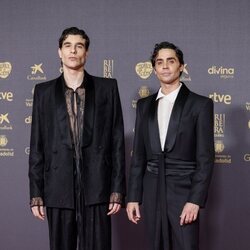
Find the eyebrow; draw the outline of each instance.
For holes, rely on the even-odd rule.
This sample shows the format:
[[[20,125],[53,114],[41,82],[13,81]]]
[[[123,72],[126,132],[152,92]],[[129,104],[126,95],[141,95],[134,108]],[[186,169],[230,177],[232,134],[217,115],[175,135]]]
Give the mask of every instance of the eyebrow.
[[[80,42],[79,42],[75,44],[78,45],[82,45],[84,48],[85,44]],[[73,43],[70,42],[64,42],[63,45],[69,45]]]
[[[169,61],[170,60],[176,60],[176,58],[174,57],[170,57],[166,59]],[[156,61],[163,61],[165,59],[159,58],[157,58]]]

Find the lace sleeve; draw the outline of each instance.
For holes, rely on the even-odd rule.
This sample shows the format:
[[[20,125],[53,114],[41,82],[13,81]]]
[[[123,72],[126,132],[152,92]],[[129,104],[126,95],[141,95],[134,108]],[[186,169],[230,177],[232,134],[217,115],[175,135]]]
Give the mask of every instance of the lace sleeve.
[[[123,200],[123,195],[121,193],[117,193],[115,192],[111,194],[110,197],[110,203],[115,203],[122,204]]]
[[[31,199],[30,203],[30,207],[39,206],[43,206],[43,201],[41,197],[35,197]]]

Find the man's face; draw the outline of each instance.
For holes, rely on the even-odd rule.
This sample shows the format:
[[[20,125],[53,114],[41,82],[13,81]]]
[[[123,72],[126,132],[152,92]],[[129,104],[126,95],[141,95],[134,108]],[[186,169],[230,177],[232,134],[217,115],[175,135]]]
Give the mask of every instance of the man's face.
[[[76,70],[83,69],[84,64],[85,64],[88,52],[86,49],[85,44],[86,41],[79,35],[68,35],[66,39],[63,41],[62,48],[58,49],[59,56],[61,59],[64,68],[67,68],[72,70]]]
[[[181,65],[178,59],[174,50],[170,49],[161,49],[159,51],[155,61],[155,65],[154,69],[155,73],[159,80],[162,86],[162,84],[172,85],[178,83],[179,81],[180,72],[183,71],[183,65]]]

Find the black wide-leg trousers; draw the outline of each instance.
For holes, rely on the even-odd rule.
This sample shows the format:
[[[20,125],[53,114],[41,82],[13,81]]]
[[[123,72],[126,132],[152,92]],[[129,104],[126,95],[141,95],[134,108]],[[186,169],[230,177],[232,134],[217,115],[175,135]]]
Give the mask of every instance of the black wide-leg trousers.
[[[162,221],[162,213],[160,204],[162,197],[159,197],[158,184],[159,179],[157,175],[146,171],[144,178],[143,191],[143,204],[145,220],[150,246],[150,250],[199,250],[199,223],[198,218],[195,222],[186,225],[180,226],[180,216],[183,208],[188,198],[191,185],[191,181],[189,176],[165,176],[165,187],[166,193],[163,201],[166,202],[166,209],[165,213],[166,221]]]
[[[101,204],[99,205],[85,206],[83,214],[84,218],[82,228],[82,234],[83,244],[82,249],[77,249],[77,240],[78,234],[76,216],[76,211],[71,209],[51,208],[47,208],[47,214],[49,229],[50,246],[50,250],[111,250],[111,221],[110,216],[107,216],[108,208],[108,204]]]

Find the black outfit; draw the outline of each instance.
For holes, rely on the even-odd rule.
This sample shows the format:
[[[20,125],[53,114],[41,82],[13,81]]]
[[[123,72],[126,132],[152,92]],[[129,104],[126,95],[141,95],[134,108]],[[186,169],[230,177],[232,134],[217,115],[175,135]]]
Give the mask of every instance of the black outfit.
[[[74,92],[65,86],[63,75],[57,79],[36,86],[34,96],[33,116],[31,138],[30,167],[29,171],[30,183],[30,194],[33,205],[37,205],[35,201],[43,202],[47,209],[50,233],[50,241],[51,249],[70,249],[75,250],[77,245],[79,250],[111,250],[111,228],[110,218],[107,214],[109,202],[121,203],[125,193],[124,158],[124,142],[122,113],[116,80],[94,77],[85,72],[84,84]]]
[[[150,246],[152,250],[167,250],[171,249],[180,250],[198,250],[198,221],[182,226],[179,225],[180,221],[180,215],[186,202],[190,202],[198,205],[204,208],[207,197],[207,194],[212,172],[214,161],[213,122],[213,104],[212,99],[192,93],[183,83],[174,104],[169,123],[164,150],[161,149],[157,116],[158,102],[156,99],[157,93],[146,98],[139,100],[137,106],[137,111],[133,155],[129,180],[128,202],[143,202],[145,211],[145,220],[149,234]]]

